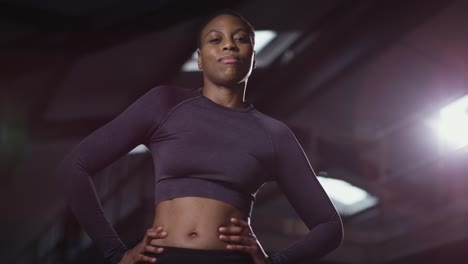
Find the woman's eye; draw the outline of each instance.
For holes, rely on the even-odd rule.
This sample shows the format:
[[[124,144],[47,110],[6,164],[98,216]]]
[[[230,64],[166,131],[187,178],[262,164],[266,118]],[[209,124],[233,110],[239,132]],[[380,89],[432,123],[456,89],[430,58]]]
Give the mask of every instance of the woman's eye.
[[[220,39],[218,38],[214,38],[209,41],[211,43],[216,43],[220,41]]]
[[[246,42],[249,40],[245,37],[241,36],[237,37],[235,37],[235,40],[238,41],[242,42]]]

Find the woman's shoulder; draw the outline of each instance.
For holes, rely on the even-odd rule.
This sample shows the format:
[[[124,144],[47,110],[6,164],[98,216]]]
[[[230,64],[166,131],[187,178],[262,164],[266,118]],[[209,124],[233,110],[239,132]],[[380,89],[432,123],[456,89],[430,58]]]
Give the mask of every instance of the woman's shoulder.
[[[280,120],[276,118],[264,113],[257,110],[256,110],[254,115],[263,128],[269,133],[274,136],[279,136],[290,133],[290,129],[287,124]]]
[[[198,96],[197,89],[178,86],[170,85],[162,85],[151,88],[143,97],[147,98],[144,100],[153,107],[158,109],[161,111],[168,111],[177,105],[183,102]]]
[[[197,96],[197,89],[179,86],[171,85],[158,85],[160,86],[153,87],[148,93],[149,96],[156,96],[162,99],[170,100],[171,99],[185,98],[189,98]]]

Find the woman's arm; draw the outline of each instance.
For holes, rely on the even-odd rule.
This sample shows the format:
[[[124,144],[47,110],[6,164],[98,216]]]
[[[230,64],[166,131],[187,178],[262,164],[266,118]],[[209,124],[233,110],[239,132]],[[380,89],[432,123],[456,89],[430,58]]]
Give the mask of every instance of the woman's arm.
[[[326,193],[320,184],[302,148],[292,132],[286,125],[281,123],[273,133],[272,138],[275,151],[274,170],[276,173],[275,178],[280,188],[283,192],[290,203],[307,226],[310,231],[305,238],[280,251],[270,254],[270,259],[273,264],[300,263],[309,263],[320,258],[339,246],[342,240],[343,232],[341,219]]]
[[[57,169],[57,175],[69,205],[78,221],[107,259],[112,263],[118,263],[127,249],[105,216],[91,177],[97,172],[105,167],[118,158],[126,154],[136,146],[147,141],[158,124],[160,115],[158,98],[159,88],[154,88],[136,101],[117,117],[85,138],[66,156]]]

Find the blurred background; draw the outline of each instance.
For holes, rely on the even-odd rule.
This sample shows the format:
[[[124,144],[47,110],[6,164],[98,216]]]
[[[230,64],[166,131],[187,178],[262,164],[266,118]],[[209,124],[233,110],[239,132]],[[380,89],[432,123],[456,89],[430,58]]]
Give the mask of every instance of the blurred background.
[[[197,88],[202,85],[201,73],[193,66],[197,32],[203,18],[219,9],[231,8],[243,14],[256,28],[257,67],[249,81],[247,99],[259,110],[288,124],[297,136],[320,179],[343,218],[345,233],[343,245],[319,262],[336,264],[355,263],[383,264],[436,263],[466,263],[468,244],[468,146],[468,0],[425,1],[327,0],[182,1],[174,0],[111,1],[1,0],[0,5],[0,201],[0,255],[3,263],[102,263],[102,258],[66,207],[54,178],[54,169],[66,153],[85,136],[117,115],[137,98],[156,85],[171,84]],[[150,155],[143,147],[139,147],[94,176],[96,186],[109,218],[128,245],[136,244],[151,224],[154,194],[153,166]],[[308,231],[273,182],[264,186],[257,197],[252,225],[256,234],[267,251],[274,251],[302,237]]]

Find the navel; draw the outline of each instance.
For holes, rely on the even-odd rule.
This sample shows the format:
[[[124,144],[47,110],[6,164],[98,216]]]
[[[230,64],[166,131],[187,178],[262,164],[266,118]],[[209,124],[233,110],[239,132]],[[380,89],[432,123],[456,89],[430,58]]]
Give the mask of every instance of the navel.
[[[188,236],[191,238],[197,238],[198,237],[198,233],[196,232],[191,232],[191,234],[190,232]]]

